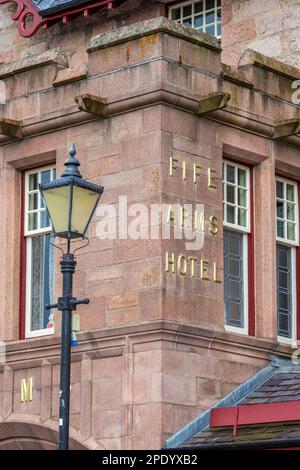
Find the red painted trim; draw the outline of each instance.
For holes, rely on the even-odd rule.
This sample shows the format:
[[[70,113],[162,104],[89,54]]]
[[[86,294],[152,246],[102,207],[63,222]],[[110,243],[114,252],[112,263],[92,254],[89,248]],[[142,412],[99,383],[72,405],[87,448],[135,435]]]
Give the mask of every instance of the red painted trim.
[[[12,15],[12,19],[17,22],[18,29],[21,36],[25,37],[29,37],[35,34],[38,29],[42,26],[43,20],[40,16],[36,8],[33,3],[29,0],[0,0],[0,4],[3,4],[11,2],[15,3],[17,7],[16,11]],[[26,21],[31,17],[31,23]]]
[[[296,338],[298,342],[300,339],[300,246],[298,245],[296,249]],[[298,193],[298,231],[300,227],[300,184],[299,181],[297,185]]]
[[[12,15],[12,19],[17,22],[19,32],[22,37],[32,37],[41,27],[45,29],[55,24],[56,22],[61,21],[64,23],[69,23],[72,19],[81,14],[85,16],[90,16],[103,6],[107,6],[108,10],[113,10],[126,0],[104,0],[94,1],[90,5],[88,1],[81,6],[75,8],[67,9],[47,17],[42,18],[35,6],[30,0],[0,0],[0,5],[5,3],[12,2],[17,5],[17,10]],[[29,17],[33,18],[31,23],[26,21]]]
[[[269,423],[299,421],[300,419],[300,410],[299,401],[289,401],[291,402],[286,402],[251,405],[244,405],[232,407],[220,408],[214,408],[211,410],[210,425],[211,428],[233,426]]]
[[[254,212],[254,196],[253,173],[253,168],[250,168],[250,226],[251,230],[248,236],[248,332],[249,336],[255,336],[255,258],[254,235],[255,231]]]
[[[19,338],[20,340],[25,338],[25,316],[26,294],[26,239],[24,235],[25,213],[25,174],[23,171],[21,178],[21,239],[20,237],[21,242],[20,251],[21,255],[20,284],[20,296],[19,319]]]

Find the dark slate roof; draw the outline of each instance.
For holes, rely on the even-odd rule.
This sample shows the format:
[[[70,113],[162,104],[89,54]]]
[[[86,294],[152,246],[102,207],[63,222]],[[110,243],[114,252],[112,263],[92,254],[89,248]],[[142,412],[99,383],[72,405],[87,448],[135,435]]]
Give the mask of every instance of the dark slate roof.
[[[277,373],[263,384],[257,388],[241,401],[240,400],[239,405],[244,405],[268,403],[284,402],[300,400],[300,372],[288,372],[284,373]]]
[[[230,447],[245,448],[253,446],[262,447],[268,447],[268,441],[276,442],[279,446],[286,439],[299,445],[300,439],[300,423],[292,422],[261,424],[238,426],[237,431],[237,436],[233,438],[233,427],[209,428],[211,408],[205,412],[166,441],[166,448],[195,448],[204,449]],[[300,365],[294,365],[291,361],[273,358],[272,362],[213,406],[212,408],[230,407],[238,405],[251,405],[295,401],[299,400],[300,407]]]
[[[268,447],[268,443],[272,440],[272,444],[269,446],[274,448],[274,442],[276,442],[276,448],[281,444],[286,447],[285,441],[288,440],[292,443],[293,442],[300,441],[300,422],[294,422],[282,423],[274,423],[259,425],[238,426],[237,436],[233,437],[232,427],[228,428],[217,428],[204,430],[200,433],[182,444],[181,448],[190,449],[200,448],[213,449],[226,449],[226,447],[248,448],[254,444],[258,448],[264,448]]]
[[[80,5],[86,3],[90,3],[94,0],[31,0],[38,10],[41,16],[45,16],[48,15]]]

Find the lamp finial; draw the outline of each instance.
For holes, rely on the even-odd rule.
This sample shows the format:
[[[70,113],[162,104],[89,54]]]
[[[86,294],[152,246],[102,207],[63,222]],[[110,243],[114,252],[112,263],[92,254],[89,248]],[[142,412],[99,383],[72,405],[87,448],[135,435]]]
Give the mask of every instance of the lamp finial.
[[[82,176],[78,168],[80,166],[80,162],[79,161],[76,157],[76,149],[74,143],[73,143],[69,149],[69,156],[67,160],[65,161],[64,166],[65,164],[65,169],[62,175],[61,174],[62,177],[73,176],[80,178],[82,178]]]

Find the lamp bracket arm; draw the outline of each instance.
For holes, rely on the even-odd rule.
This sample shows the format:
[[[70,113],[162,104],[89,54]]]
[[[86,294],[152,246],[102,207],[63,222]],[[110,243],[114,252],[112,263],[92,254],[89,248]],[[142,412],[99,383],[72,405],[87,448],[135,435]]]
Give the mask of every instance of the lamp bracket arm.
[[[54,308],[60,310],[60,311],[67,310],[71,311],[76,310],[76,306],[78,305],[85,304],[89,304],[90,300],[86,298],[85,299],[77,300],[76,298],[69,296],[63,296],[65,297],[60,297],[58,298],[58,302],[55,304],[49,304],[45,305],[45,309],[49,310]]]

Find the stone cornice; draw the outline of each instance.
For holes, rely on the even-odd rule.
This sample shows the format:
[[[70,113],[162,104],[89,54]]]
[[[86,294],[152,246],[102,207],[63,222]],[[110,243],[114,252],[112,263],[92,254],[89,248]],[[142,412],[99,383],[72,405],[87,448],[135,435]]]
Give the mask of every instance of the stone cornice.
[[[49,50],[41,54],[33,55],[23,58],[17,61],[6,64],[0,64],[0,80],[31,70],[36,68],[45,66],[50,65],[56,65],[61,68],[65,68],[68,67],[68,60],[63,50],[59,48],[54,48],[56,49]]]
[[[136,350],[141,344],[150,342],[161,341],[174,343],[175,348],[187,347],[216,350],[238,355],[258,358],[264,361],[268,361],[271,354],[275,354],[282,357],[291,357],[291,347],[279,345],[274,341],[250,337],[219,331],[215,331],[199,326],[185,325],[169,321],[155,321],[149,323],[113,328],[107,328],[88,332],[78,333],[79,345],[73,353],[73,361],[79,361],[84,355],[92,358],[114,356],[120,355],[129,348],[130,352]],[[52,337],[31,339],[6,343],[6,365],[15,369],[41,365],[45,359],[50,363],[55,363],[59,362],[60,339],[57,335]],[[126,338],[130,338],[129,346]]]
[[[142,21],[128,26],[104,33],[98,35],[91,38],[89,46],[87,50],[91,53],[101,49],[114,46],[157,33],[166,33],[183,39],[194,44],[214,50],[218,52],[222,52],[217,39],[207,34],[199,32],[190,28],[187,28],[165,17],[158,17],[153,19]]]
[[[73,107],[62,109],[48,114],[23,120],[22,133],[23,139],[52,132],[65,127],[80,125],[88,122],[107,117],[115,116],[122,113],[155,105],[162,104],[195,114],[198,113],[200,96],[181,90],[176,87],[165,83],[158,83],[140,89],[133,92],[117,95],[106,99],[106,103],[101,117],[79,110],[75,103],[75,96]],[[226,108],[212,112],[204,117],[229,126],[235,127],[268,138],[273,139],[275,129],[277,122],[265,119],[263,120],[258,117],[236,107],[228,105]],[[300,147],[300,138],[297,136],[288,136],[281,139],[285,143],[296,147]],[[10,136],[0,134],[0,145],[15,141]],[[299,117],[295,109],[295,120]]]

